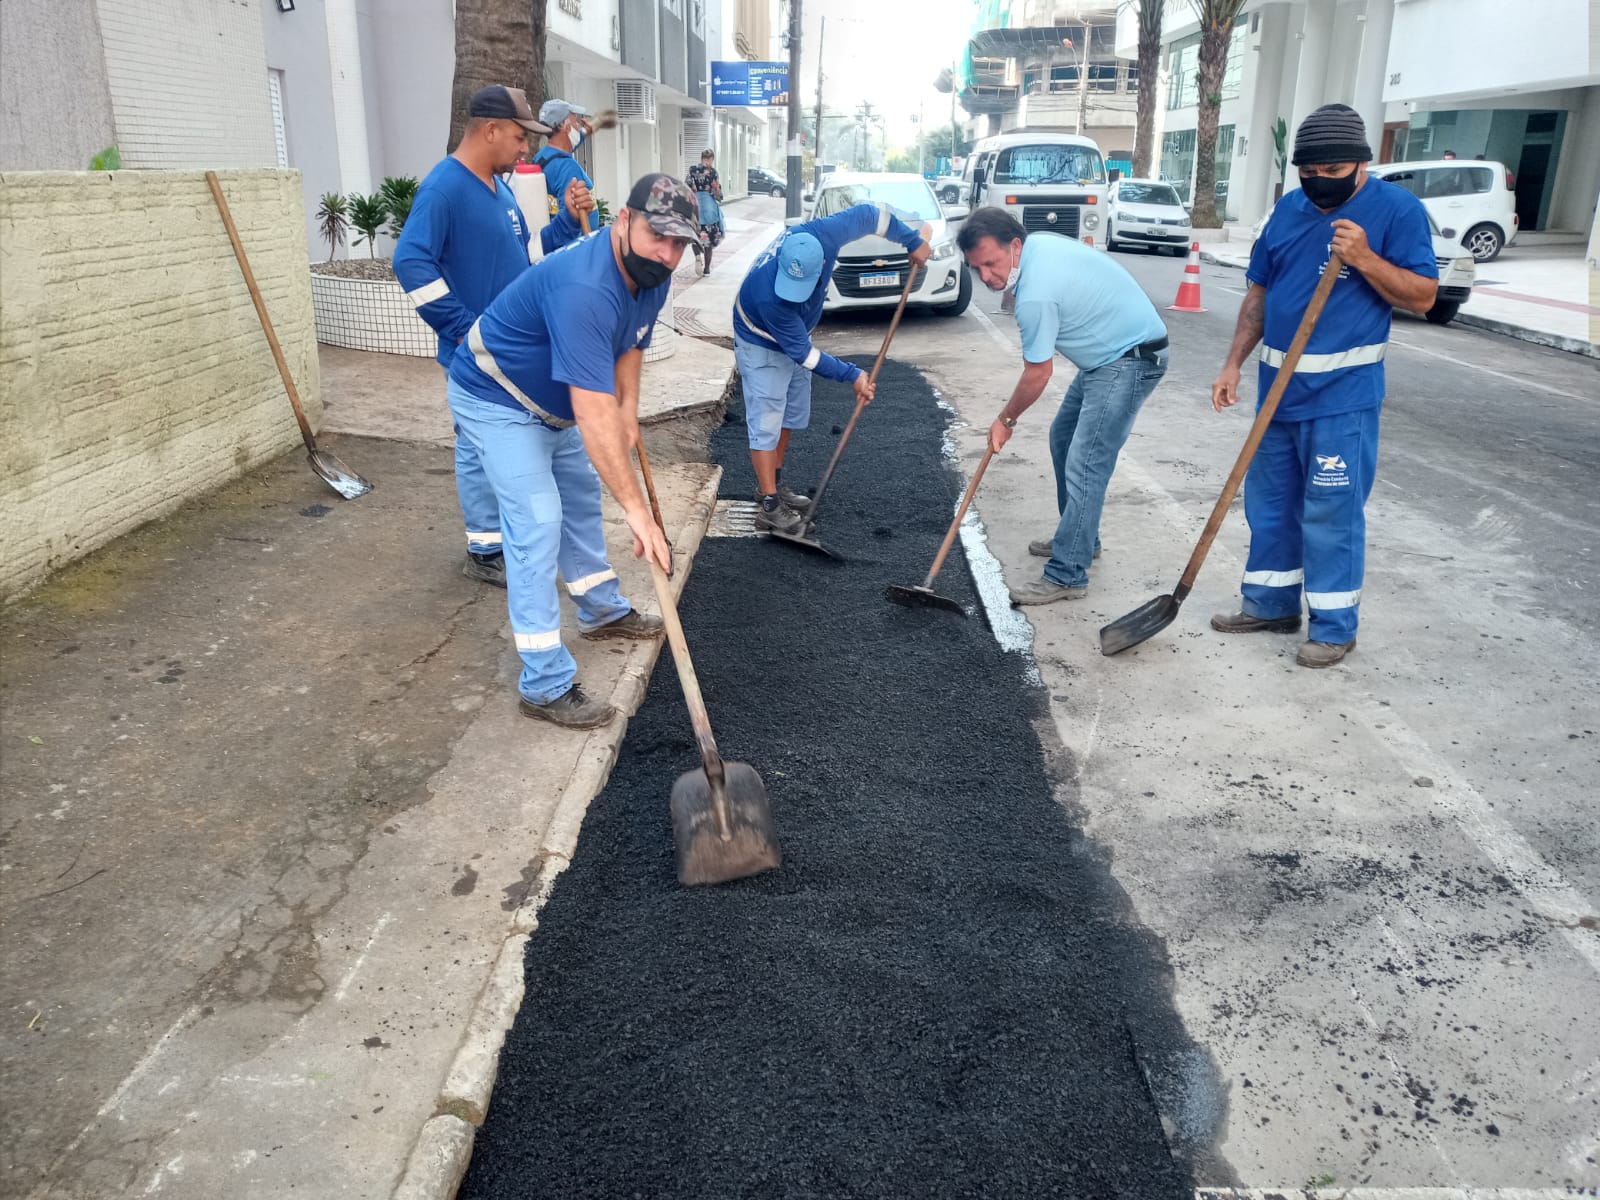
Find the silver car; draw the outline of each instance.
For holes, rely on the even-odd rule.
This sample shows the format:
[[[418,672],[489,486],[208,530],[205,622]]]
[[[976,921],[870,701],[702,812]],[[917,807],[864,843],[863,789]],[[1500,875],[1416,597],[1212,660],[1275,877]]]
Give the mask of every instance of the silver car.
[[[1123,178],[1111,184],[1107,202],[1106,247],[1112,251],[1135,245],[1166,250],[1175,255],[1181,255],[1188,249],[1192,236],[1191,216],[1170,184],[1155,180]]]

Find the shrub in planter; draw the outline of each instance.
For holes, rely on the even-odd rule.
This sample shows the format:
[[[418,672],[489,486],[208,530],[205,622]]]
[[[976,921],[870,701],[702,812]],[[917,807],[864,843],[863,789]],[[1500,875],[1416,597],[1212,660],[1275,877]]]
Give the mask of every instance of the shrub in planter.
[[[389,220],[387,232],[398,240],[410,212],[419,187],[419,181],[414,177],[386,177],[377,193],[382,197]]]
[[[367,196],[353,191],[348,198],[350,223],[360,236],[354,239],[354,244],[360,244],[364,241],[369,247],[369,258],[375,258],[375,240],[389,214],[383,195],[379,192]]]

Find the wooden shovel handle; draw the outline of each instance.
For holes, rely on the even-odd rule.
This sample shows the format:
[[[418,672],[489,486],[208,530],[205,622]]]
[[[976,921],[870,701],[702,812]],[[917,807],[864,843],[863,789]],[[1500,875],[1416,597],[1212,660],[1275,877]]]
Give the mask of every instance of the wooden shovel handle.
[[[807,521],[812,520],[822,497],[867,402],[864,398],[858,400],[830,460],[819,481],[806,514]],[[904,286],[879,352],[869,376],[869,382],[874,383],[885,359],[891,342],[903,315],[916,275],[915,269],[910,269]]]
[[[720,836],[731,837],[731,823],[727,809],[724,766],[710,724],[709,717],[692,662],[667,576],[652,558],[650,568],[664,624],[705,771],[708,778]]]
[[[987,445],[979,465],[967,487],[950,526],[941,544],[923,585],[924,589],[931,587],[954,543],[961,524],[984,474],[994,454],[993,446]]]
[[[1330,256],[1267,396],[1261,406],[1229,477],[1173,594],[1181,602],[1189,593],[1239,487],[1302,355],[1344,264],[1338,254],[1330,252]]]
[[[644,444],[641,438],[636,448],[639,463],[654,521],[666,536],[666,531]]]
[[[204,174],[218,209],[290,401],[308,451],[316,452],[315,440],[285,358],[271,322],[216,173],[210,169]]]
[[[586,236],[592,232],[590,215],[588,210],[584,210],[579,213],[579,218],[582,231]]]

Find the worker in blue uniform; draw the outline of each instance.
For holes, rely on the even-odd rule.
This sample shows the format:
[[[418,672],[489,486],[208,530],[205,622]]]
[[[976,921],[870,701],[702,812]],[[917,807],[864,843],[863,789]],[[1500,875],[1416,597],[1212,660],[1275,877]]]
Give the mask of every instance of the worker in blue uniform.
[[[437,360],[447,372],[460,342],[493,299],[529,267],[529,226],[502,176],[527,154],[529,134],[550,133],[550,127],[535,119],[523,90],[489,85],[470,97],[468,122],[457,148],[430,171],[418,190],[393,256],[392,269],[413,306],[438,336]],[[467,555],[462,574],[503,588],[506,584],[499,509],[475,447],[456,429],[456,484],[466,530]]]
[[[553,129],[545,145],[532,160],[544,172],[551,201],[550,223],[541,234],[544,253],[549,253],[583,236],[581,213],[592,214],[597,208],[592,196],[593,180],[573,155],[593,130],[588,110],[563,99],[554,98],[544,101],[538,118]]]
[[[758,485],[756,528],[791,533],[802,532],[810,497],[783,488],[780,475],[792,432],[809,425],[812,374],[852,385],[858,399],[870,402],[874,387],[866,372],[816,348],[811,340],[841,248],[851,241],[874,234],[899,243],[907,249],[910,271],[917,271],[931,258],[931,226],[913,229],[885,203],[862,203],[788,229],[754,261],[741,285],[734,306],[735,355],[742,386],[751,458]]]
[[[641,491],[629,455],[638,442],[638,403],[643,355],[685,248],[699,239],[696,197],[682,182],[660,173],[637,181],[615,223],[537,262],[506,288],[469,330],[464,348],[452,360],[448,396],[458,426],[480,455],[498,500],[505,539],[510,625],[523,664],[518,686],[522,714],[580,730],[607,723],[616,715],[613,706],[579,687],[575,662],[561,641],[558,569],[577,608],[580,632],[586,638],[653,638],[662,631],[661,618],[632,609],[607,558],[601,515],[601,480],[620,505],[635,539],[635,551],[670,571],[670,550]]]
[[[1380,409],[1385,393],[1384,361],[1394,307],[1425,313],[1436,299],[1437,271],[1427,214],[1416,196],[1367,172],[1372,155],[1361,116],[1348,106],[1330,103],[1311,113],[1297,129],[1293,155],[1301,186],[1280,199],[1250,258],[1248,291],[1239,312],[1232,347],[1211,394],[1218,412],[1236,403],[1242,365],[1259,341],[1263,345],[1258,376],[1259,398],[1269,391],[1332,250],[1345,263],[1244,481],[1246,519],[1252,532],[1238,612],[1213,615],[1212,627],[1226,633],[1293,632],[1301,627],[1302,598],[1310,614],[1309,637],[1296,654],[1300,665],[1320,669],[1340,662],[1355,648],[1365,560],[1365,504],[1376,474]]]

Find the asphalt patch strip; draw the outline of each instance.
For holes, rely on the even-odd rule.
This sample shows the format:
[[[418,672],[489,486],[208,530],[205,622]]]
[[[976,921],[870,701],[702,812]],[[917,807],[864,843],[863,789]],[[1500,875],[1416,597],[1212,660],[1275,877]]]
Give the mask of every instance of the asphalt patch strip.
[[[725,887],[686,889],[675,884],[668,798],[673,780],[698,758],[671,660],[663,655],[604,792],[591,804],[571,866],[558,880],[528,947],[526,997],[503,1050],[496,1088],[459,1196],[1082,1196],[1193,1197],[1197,1166],[1219,1139],[1224,1113],[1214,1065],[1187,1036],[1171,1004],[1171,975],[1159,942],[1138,925],[1100,850],[1085,838],[1057,796],[1036,730],[1046,710],[1023,655],[1003,651],[980,622],[886,603],[884,584],[925,574],[962,484],[939,453],[944,418],[929,387],[914,370],[887,363],[820,512],[819,531],[845,558],[835,562],[768,539],[726,538],[701,545],[681,615],[723,754],[753,764],[767,782],[784,856],[782,869]],[[796,435],[785,480],[802,492],[820,473],[836,442],[824,431],[851,407],[850,389],[817,381],[811,432]],[[740,413],[712,437],[726,498],[747,499],[754,492]],[[952,557],[940,590],[975,605],[973,581]],[[1163,1102],[1162,1080],[1171,1080],[1182,1103]]]

